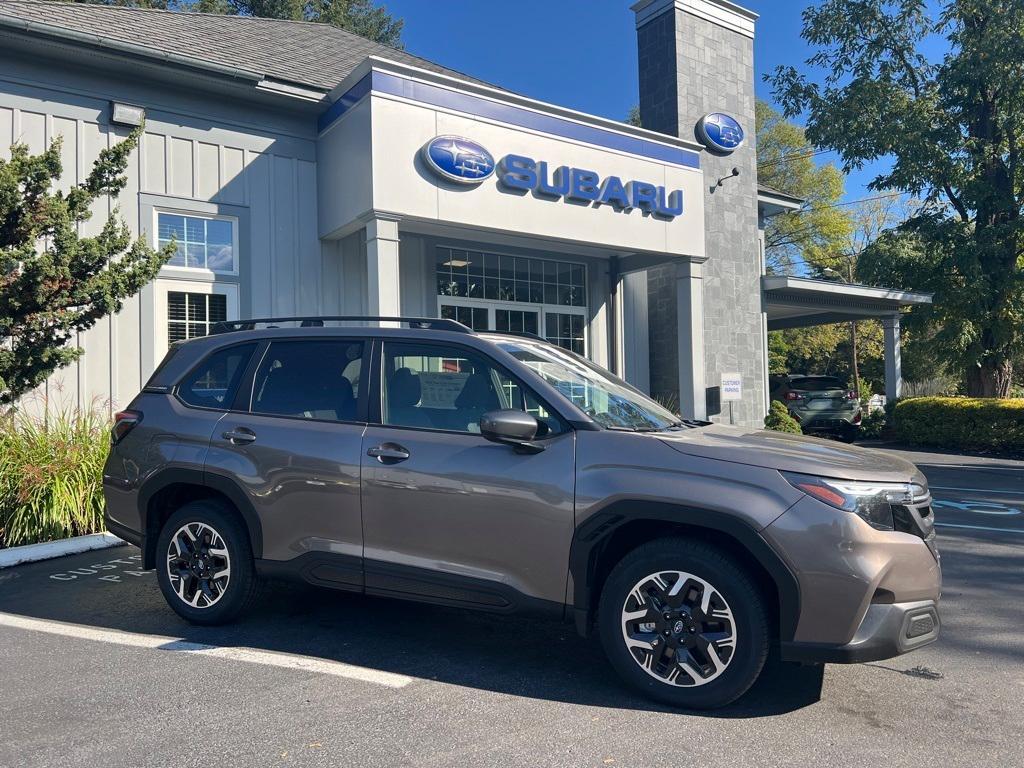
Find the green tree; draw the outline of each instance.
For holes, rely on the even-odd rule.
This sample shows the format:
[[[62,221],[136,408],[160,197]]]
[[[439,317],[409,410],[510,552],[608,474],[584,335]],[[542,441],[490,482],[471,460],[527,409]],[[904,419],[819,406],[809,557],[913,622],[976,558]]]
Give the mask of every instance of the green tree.
[[[803,38],[817,49],[806,64],[823,75],[819,82],[791,67],[779,67],[771,77],[775,94],[789,117],[806,114],[808,140],[839,152],[846,171],[884,157],[893,164],[871,182],[871,189],[907,192],[922,198],[923,207],[896,232],[882,237],[862,257],[862,274],[871,279],[935,293],[935,305],[916,314],[926,316],[948,365],[963,372],[969,395],[1007,397],[1012,384],[1013,364],[1024,346],[1024,51],[1024,4],[1017,0],[944,0],[937,20],[929,18],[925,0],[826,0],[803,11]],[[943,35],[949,48],[941,62],[931,62],[922,51],[926,39]]]
[[[390,15],[384,7],[378,7],[370,0],[73,0],[77,2],[90,2],[109,5],[170,10],[243,15],[270,18],[326,23],[352,32],[377,42],[397,48],[402,48],[401,34],[404,22]]]
[[[892,228],[902,221],[900,203],[895,197],[867,199],[848,210],[850,226],[846,237],[824,244],[812,243],[805,250],[803,255],[813,274],[826,279],[837,279],[842,282],[853,283],[857,281],[858,265],[863,254],[885,231]],[[866,335],[863,325],[854,320],[849,323],[849,338],[846,347],[850,359],[849,381],[851,388],[860,393],[861,389],[859,360],[860,338]],[[878,323],[873,323],[870,330],[871,339],[878,335]]]
[[[66,193],[50,189],[62,174],[59,137],[41,155],[31,155],[23,143],[12,146],[10,160],[0,159],[0,404],[7,406],[83,353],[81,349],[70,344],[76,332],[91,328],[100,317],[119,311],[124,299],[136,293],[155,276],[174,250],[173,245],[156,252],[141,239],[133,241],[128,227],[113,210],[98,235],[84,238],[78,235],[79,225],[91,218],[91,205],[104,194],[115,198],[126,184],[124,171],[141,134],[141,127],[113,147],[102,150],[87,179]]]
[[[815,149],[805,136],[803,129],[789,121],[764,101],[756,102],[755,123],[759,183],[807,201],[801,210],[777,215],[768,219],[765,228],[765,257],[768,270],[775,273],[790,273],[799,265],[804,251],[810,248],[825,249],[845,241],[850,231],[849,217],[844,209],[836,206],[844,192],[843,176],[833,163],[819,165],[814,161]]]

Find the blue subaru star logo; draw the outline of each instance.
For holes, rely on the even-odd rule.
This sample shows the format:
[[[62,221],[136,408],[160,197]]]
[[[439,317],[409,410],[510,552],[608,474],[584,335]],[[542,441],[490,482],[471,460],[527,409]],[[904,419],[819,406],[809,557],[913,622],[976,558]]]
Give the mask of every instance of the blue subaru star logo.
[[[711,113],[701,118],[697,125],[697,134],[702,143],[710,149],[727,154],[735,150],[743,143],[744,137],[743,129],[737,120],[725,113]]]
[[[447,180],[462,184],[477,184],[493,174],[495,167],[493,156],[482,145],[469,139],[457,136],[446,135],[436,137],[423,147],[422,154],[427,165],[434,173]]]

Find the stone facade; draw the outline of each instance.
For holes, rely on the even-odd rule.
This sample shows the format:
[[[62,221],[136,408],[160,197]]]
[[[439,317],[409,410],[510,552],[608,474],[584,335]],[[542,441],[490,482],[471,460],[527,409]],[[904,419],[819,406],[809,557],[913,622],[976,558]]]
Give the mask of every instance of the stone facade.
[[[721,111],[734,116],[746,130],[746,143],[727,157],[706,152],[701,156],[705,179],[705,221],[707,262],[703,265],[704,377],[707,387],[718,387],[722,372],[739,372],[742,376],[744,398],[733,405],[733,420],[740,425],[756,425],[763,419],[765,396],[764,326],[760,282],[761,273],[757,211],[757,176],[754,141],[755,107],[753,56],[753,38],[688,10],[685,3],[666,3],[666,11],[638,26],[641,121],[645,128],[696,139],[696,123],[707,113]],[[675,267],[668,266],[649,271],[649,327],[652,393],[658,396],[679,392],[679,356]],[[731,415],[725,403],[717,420],[728,421]],[[740,171],[737,177],[730,176],[734,167]]]

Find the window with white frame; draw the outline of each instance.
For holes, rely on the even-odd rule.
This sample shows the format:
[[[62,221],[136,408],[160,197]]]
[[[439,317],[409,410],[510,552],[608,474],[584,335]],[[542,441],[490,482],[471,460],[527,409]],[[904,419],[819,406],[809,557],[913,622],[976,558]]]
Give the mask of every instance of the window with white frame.
[[[177,246],[176,251],[167,263],[169,267],[200,270],[222,274],[238,274],[237,233],[237,221],[229,217],[210,217],[166,211],[157,211],[156,216],[158,246],[163,248],[173,240]]]
[[[227,296],[221,293],[203,293],[169,290],[167,294],[167,336],[168,344],[201,336],[208,335],[213,324],[227,320]]]

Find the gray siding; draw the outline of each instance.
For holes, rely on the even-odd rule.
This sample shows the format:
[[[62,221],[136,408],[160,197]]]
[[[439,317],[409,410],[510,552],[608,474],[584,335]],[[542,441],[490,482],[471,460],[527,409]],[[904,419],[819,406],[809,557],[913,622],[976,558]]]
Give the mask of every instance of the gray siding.
[[[147,133],[129,162],[127,186],[115,203],[134,232],[152,239],[154,205],[182,211],[236,216],[239,228],[239,276],[219,276],[216,281],[238,285],[238,311],[241,316],[322,311],[322,249],[316,233],[316,157],[312,125],[294,124],[277,114],[236,103],[227,105],[169,88],[118,80],[84,71],[74,73],[41,59],[34,63],[0,54],[0,156],[9,157],[9,145],[19,141],[40,152],[55,136],[64,136],[62,189],[84,179],[101,149],[125,137],[127,129],[109,124],[109,102],[114,98],[147,107]],[[127,302],[116,318],[105,318],[78,338],[86,354],[77,362],[53,375],[37,395],[54,407],[87,407],[94,402],[109,410],[128,403],[157,364],[163,341],[155,338],[153,307],[155,292],[172,283],[166,275]],[[91,234],[101,227],[112,205],[110,200],[98,201],[93,219],[83,225],[83,234]],[[200,274],[188,279],[207,283],[212,279]]]

